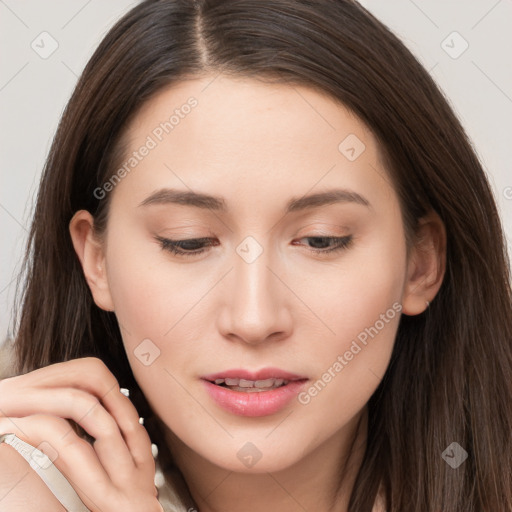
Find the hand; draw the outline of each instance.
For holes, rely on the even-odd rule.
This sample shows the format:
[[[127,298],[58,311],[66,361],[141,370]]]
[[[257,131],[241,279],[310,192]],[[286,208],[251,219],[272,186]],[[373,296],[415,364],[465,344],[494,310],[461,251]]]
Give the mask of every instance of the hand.
[[[45,453],[68,481],[91,512],[164,512],[158,501],[156,488],[154,484],[155,464],[151,449],[151,441],[145,427],[139,423],[138,413],[129,399],[121,393],[118,381],[99,358],[87,357],[51,365],[25,374],[0,381],[0,434],[11,433]],[[67,418],[73,420],[95,439],[92,444],[78,436]]]

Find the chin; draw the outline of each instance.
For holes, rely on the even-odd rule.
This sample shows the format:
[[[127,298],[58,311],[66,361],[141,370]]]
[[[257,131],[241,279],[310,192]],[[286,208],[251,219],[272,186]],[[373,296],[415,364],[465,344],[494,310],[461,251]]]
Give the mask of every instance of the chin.
[[[272,441],[267,437],[269,430],[266,429],[265,434],[252,436],[245,434],[228,440],[224,443],[218,442],[213,446],[206,446],[196,447],[197,452],[211,463],[228,471],[250,474],[259,474],[279,472],[299,463],[304,454],[303,449],[297,449],[298,446],[304,447],[306,443],[298,436],[278,436],[275,432],[271,435],[275,437]],[[215,441],[220,439],[211,438]]]
[[[270,452],[266,454],[261,452],[261,458],[253,457],[253,460],[250,459],[251,455],[244,455],[241,461],[237,456],[233,457],[226,457],[226,453],[220,455],[218,459],[215,457],[209,458],[210,462],[228,471],[237,473],[250,474],[259,474],[276,473],[285,470],[298,463],[297,453],[289,454]]]

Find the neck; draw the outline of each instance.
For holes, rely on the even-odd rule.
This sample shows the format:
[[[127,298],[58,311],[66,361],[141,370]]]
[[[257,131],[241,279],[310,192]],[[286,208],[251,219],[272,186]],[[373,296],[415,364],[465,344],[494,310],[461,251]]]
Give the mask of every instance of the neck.
[[[180,469],[186,481],[199,512],[238,512],[241,508],[249,512],[261,512],[271,510],[280,510],[280,512],[295,512],[302,510],[314,510],[318,512],[347,512],[350,495],[365,451],[367,432],[367,409],[365,408],[346,426],[291,466],[279,471],[259,473],[238,473],[224,469],[212,463],[192,450],[178,439],[169,429],[165,427],[166,436],[176,464]]]

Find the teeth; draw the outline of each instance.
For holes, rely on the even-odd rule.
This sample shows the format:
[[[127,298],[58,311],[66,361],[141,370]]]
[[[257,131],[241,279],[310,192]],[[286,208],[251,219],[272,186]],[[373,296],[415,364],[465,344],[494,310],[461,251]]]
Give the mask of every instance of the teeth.
[[[282,384],[283,380],[281,379],[277,380],[277,379],[270,378],[268,379],[255,381],[254,386],[255,387],[259,388],[263,388],[275,386],[280,385],[278,382],[279,380]]]
[[[269,379],[255,381],[251,380],[234,378],[226,378],[224,379],[220,378],[215,380],[215,384],[219,385],[224,384],[227,386],[232,387],[245,388],[243,389],[254,388],[262,389],[265,388],[275,388],[288,383],[285,379],[267,378]]]

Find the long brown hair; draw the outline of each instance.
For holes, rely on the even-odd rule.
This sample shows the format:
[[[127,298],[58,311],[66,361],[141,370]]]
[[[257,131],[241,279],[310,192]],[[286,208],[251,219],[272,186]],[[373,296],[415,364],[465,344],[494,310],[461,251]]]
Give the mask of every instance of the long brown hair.
[[[387,511],[426,512],[512,511],[512,304],[509,267],[503,231],[489,183],[464,130],[434,81],[396,36],[354,0],[163,0],[145,1],[133,8],[110,30],[86,66],[63,115],[44,169],[19,286],[24,282],[15,310],[17,372],[22,373],[53,363],[89,355],[101,357],[123,386],[136,388],[115,315],[95,306],[69,235],[68,224],[75,211],[85,209],[94,214],[97,233],[103,233],[108,219],[109,197],[99,200],[93,192],[112,176],[123,154],[122,131],[146,101],[161,89],[186,78],[221,73],[283,83],[311,86],[345,105],[367,124],[378,140],[387,171],[399,195],[408,241],[414,232],[419,219],[432,208],[445,224],[447,236],[445,279],[427,313],[415,316],[402,315],[390,365],[381,383],[368,403],[369,419],[367,447],[350,500],[350,512],[370,511],[381,483],[385,491]],[[468,459],[455,470],[440,455],[454,441],[467,451]],[[142,416],[151,414],[142,395],[137,406]],[[156,439],[162,434],[156,429],[149,433]]]

